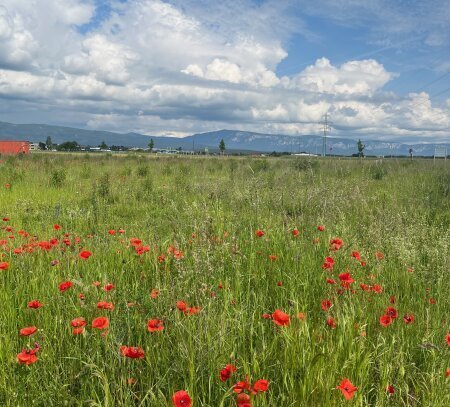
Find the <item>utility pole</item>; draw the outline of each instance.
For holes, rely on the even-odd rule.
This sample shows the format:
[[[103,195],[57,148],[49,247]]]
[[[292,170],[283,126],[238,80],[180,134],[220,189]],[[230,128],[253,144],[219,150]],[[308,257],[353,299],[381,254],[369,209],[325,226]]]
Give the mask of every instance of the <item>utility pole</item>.
[[[322,152],[322,156],[325,157],[327,152],[327,133],[331,130],[330,125],[331,123],[332,122],[328,121],[328,113],[325,113],[324,118],[325,119],[321,122],[319,123],[323,125],[323,135]]]

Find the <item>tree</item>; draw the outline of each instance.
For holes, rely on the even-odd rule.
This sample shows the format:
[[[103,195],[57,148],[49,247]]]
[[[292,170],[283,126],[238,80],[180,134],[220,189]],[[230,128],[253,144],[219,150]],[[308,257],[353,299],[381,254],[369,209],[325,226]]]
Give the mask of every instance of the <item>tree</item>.
[[[79,144],[75,141],[69,141],[58,145],[57,148],[58,151],[76,151],[80,149],[80,148]]]
[[[357,143],[358,152],[358,156],[360,157],[364,157],[364,153],[363,151],[365,148],[365,146],[360,139],[359,139]]]
[[[413,149],[411,148],[409,149],[410,159],[413,160]]]
[[[46,144],[42,142],[39,142],[39,149],[42,150],[46,150],[47,148]]]
[[[108,148],[108,147],[106,143],[104,142],[106,141],[102,141],[102,143],[98,146],[103,150],[109,149]]]
[[[219,149],[222,155],[223,154],[224,154],[225,149],[226,149],[224,140],[222,138],[219,145]]]
[[[148,145],[150,152],[152,152],[154,147],[154,143],[153,139],[150,139],[150,143],[149,141]]]
[[[48,150],[52,150],[53,149],[53,145],[52,140],[50,136],[49,135],[46,139],[45,145],[46,144]]]

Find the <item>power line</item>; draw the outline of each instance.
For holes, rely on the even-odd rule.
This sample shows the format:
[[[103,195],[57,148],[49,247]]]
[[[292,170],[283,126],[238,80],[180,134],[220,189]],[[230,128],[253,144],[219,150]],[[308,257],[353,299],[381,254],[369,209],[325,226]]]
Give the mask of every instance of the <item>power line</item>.
[[[331,130],[330,124],[332,124],[332,122],[328,121],[328,113],[325,113],[324,118],[325,119],[319,123],[323,125],[322,131],[323,129],[323,135],[322,152],[322,156],[325,157],[326,156],[327,140],[327,135]]]

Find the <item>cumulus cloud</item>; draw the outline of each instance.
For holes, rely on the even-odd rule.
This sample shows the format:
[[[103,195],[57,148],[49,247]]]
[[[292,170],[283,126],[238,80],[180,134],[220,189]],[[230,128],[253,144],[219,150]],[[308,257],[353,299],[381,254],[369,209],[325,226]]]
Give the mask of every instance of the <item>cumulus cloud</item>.
[[[299,18],[293,16],[290,2],[240,0],[211,3],[204,0],[135,0],[131,2],[111,2],[111,12],[100,22],[95,22],[95,0],[39,0],[40,7],[32,7],[29,0],[4,0],[0,9],[0,98],[9,100],[7,106],[0,108],[0,119],[24,122],[37,121],[119,131],[182,135],[223,128],[238,128],[252,131],[293,134],[318,134],[320,127],[318,123],[326,111],[332,114],[335,134],[357,133],[442,136],[442,129],[449,124],[449,106],[434,107],[426,93],[410,94],[403,98],[382,90],[397,74],[388,70],[376,59],[350,60],[337,65],[324,56],[292,76],[277,76],[277,67],[288,55],[286,42],[294,32],[314,41],[314,36]],[[90,23],[90,29],[85,32],[79,27]]]

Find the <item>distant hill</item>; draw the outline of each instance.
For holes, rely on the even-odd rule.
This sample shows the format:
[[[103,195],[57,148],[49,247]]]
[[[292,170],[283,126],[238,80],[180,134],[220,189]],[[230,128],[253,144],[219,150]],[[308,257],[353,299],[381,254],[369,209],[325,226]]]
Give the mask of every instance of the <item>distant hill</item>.
[[[151,138],[153,139],[155,148],[176,148],[180,147],[184,150],[201,149],[207,147],[211,150],[217,150],[221,139],[224,139],[227,150],[242,151],[275,152],[304,152],[320,154],[322,150],[322,137],[313,135],[293,136],[266,134],[234,130],[223,130],[197,134],[181,138],[142,135],[137,133],[128,133],[124,134],[105,131],[86,130],[67,127],[38,124],[15,124],[0,122],[0,140],[27,140],[33,142],[44,142],[49,135],[56,144],[68,141],[77,141],[80,145],[99,146],[104,140],[107,145],[110,145],[146,148]],[[450,143],[432,144],[408,144],[385,141],[377,141],[363,140],[366,146],[365,155],[408,155],[411,147],[417,156],[432,156],[436,145],[443,145],[450,153]],[[346,155],[351,155],[357,152],[356,140],[351,139],[329,137],[328,142],[327,154]]]

